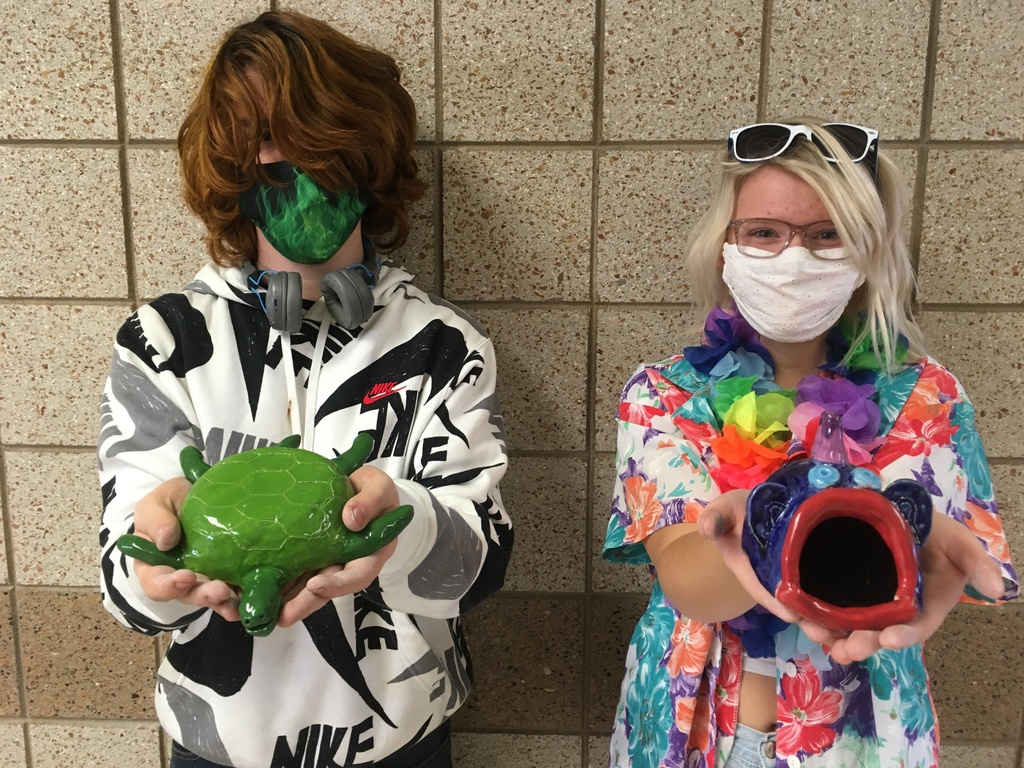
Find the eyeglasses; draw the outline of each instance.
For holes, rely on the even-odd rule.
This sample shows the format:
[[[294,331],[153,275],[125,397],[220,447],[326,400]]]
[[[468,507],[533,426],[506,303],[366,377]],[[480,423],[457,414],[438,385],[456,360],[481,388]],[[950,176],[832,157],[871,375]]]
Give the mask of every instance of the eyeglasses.
[[[732,130],[729,135],[728,146],[731,154],[738,162],[758,162],[771,159],[784,154],[790,149],[798,136],[813,143],[829,162],[838,162],[831,151],[807,126],[799,124],[761,123],[746,126]],[[829,123],[822,127],[839,142],[846,153],[854,163],[869,162],[873,180],[877,175],[878,131],[866,127],[843,123]]]
[[[836,261],[844,259],[843,243],[839,233],[832,221],[821,221],[799,226],[773,219],[736,219],[729,222],[729,227],[735,234],[737,248],[741,254],[754,258],[772,258],[787,248],[796,234],[802,235],[803,242],[815,257],[825,260]]]

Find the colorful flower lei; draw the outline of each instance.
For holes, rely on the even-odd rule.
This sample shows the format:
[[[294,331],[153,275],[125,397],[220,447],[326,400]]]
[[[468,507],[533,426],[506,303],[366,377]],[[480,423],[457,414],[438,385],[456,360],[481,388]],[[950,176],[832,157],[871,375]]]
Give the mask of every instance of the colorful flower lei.
[[[881,367],[876,354],[871,353],[870,338],[862,339],[851,352],[854,340],[861,336],[857,323],[841,321],[827,338],[827,360],[820,373],[803,378],[794,389],[783,389],[774,383],[774,364],[769,352],[760,342],[760,336],[741,315],[717,307],[710,312],[705,323],[703,344],[684,349],[684,357],[691,367],[709,378],[704,392],[721,433],[710,440],[710,448],[719,461],[710,472],[723,492],[737,488],[750,489],[765,479],[796,453],[812,442],[821,412],[828,410],[840,413],[849,460],[858,467],[871,464],[871,453],[884,440],[879,434],[882,418],[876,398],[875,380]],[[899,363],[906,357],[906,344],[899,344]],[[857,375],[848,379],[854,368]]]

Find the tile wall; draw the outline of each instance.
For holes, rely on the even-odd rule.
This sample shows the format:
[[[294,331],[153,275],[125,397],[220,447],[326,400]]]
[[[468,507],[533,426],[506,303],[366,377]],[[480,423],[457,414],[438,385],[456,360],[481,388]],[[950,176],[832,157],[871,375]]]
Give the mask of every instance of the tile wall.
[[[134,306],[187,281],[205,260],[199,229],[178,200],[173,137],[203,65],[223,30],[277,4],[324,18],[397,57],[421,115],[419,155],[433,191],[415,210],[415,233],[400,255],[422,284],[465,307],[491,330],[498,353],[512,464],[503,492],[519,533],[506,591],[467,616],[477,689],[456,720],[459,766],[581,768],[603,766],[626,640],[644,601],[644,574],[601,563],[599,553],[610,494],[616,394],[636,363],[675,351],[692,338],[684,262],[686,236],[709,194],[713,157],[729,127],[788,114],[811,113],[875,125],[915,189],[910,237],[919,268],[923,320],[936,356],[952,366],[974,397],[1016,558],[1024,562],[1024,216],[1024,16],[1018,0],[366,0],[4,0],[0,14],[0,487],[3,520],[0,570],[0,765],[11,768],[119,765],[157,768],[164,756],[150,695],[160,643],[125,631],[99,607],[96,532],[101,502],[94,475],[97,402],[115,329]],[[995,609],[957,608],[928,648],[949,768],[1020,766],[1024,695],[1024,605]]]

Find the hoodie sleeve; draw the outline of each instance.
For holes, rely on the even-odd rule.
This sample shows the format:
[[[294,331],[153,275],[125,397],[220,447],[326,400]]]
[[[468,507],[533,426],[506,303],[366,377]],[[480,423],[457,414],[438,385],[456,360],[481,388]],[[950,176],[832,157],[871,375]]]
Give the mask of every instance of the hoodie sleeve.
[[[398,547],[381,572],[379,582],[384,601],[395,610],[437,618],[454,617],[478,604],[502,586],[513,543],[513,529],[500,498],[498,483],[508,467],[503,423],[496,388],[496,369],[492,344],[485,338],[466,358],[446,397],[435,409],[419,440],[411,478],[395,481],[402,503],[412,504],[415,510],[412,524],[398,537]]]
[[[181,369],[183,357],[169,352],[180,349],[158,306],[145,306],[125,322],[119,331],[101,401],[98,461],[104,508],[100,533],[101,555],[101,588],[104,607],[128,628],[149,635],[186,625],[203,612],[178,601],[154,602],[142,592],[131,561],[114,546],[121,535],[134,531],[134,510],[138,500],[161,483],[182,474],[177,458],[182,448],[192,443],[194,416]]]

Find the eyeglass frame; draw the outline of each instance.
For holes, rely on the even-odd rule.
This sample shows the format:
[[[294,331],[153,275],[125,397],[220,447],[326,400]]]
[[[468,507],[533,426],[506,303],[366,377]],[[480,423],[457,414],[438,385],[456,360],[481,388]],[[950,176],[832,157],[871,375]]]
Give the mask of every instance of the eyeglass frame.
[[[807,230],[811,227],[821,224],[830,224],[835,228],[834,222],[830,219],[816,221],[800,226],[782,220],[762,217],[753,217],[741,219],[731,219],[726,228],[735,232],[737,241],[735,244],[742,254],[751,258],[760,259],[768,259],[777,257],[789,246],[795,233],[799,232],[806,244],[809,240]],[[788,227],[788,232],[785,242],[777,251],[766,256],[755,255],[746,253],[741,249],[748,247],[740,245],[737,227],[751,221],[760,221],[776,223]],[[814,257],[824,261],[841,261],[848,257],[844,253],[842,257],[832,259],[819,256],[817,252],[832,249],[813,249],[808,244],[807,249]],[[845,248],[841,244],[833,248]],[[835,229],[838,235],[838,228]]]
[[[803,124],[795,124],[767,122],[747,125],[730,130],[727,145],[730,156],[737,161],[743,163],[751,163],[767,161],[784,155],[791,149],[797,137],[801,136],[818,148],[824,158],[827,162],[838,163],[838,159],[826,153],[832,151],[815,138],[814,132],[810,127]],[[736,140],[744,131],[769,126],[789,129],[790,136],[775,153],[764,157],[754,158],[742,158],[736,154]],[[856,159],[847,152],[846,153],[853,163],[858,164],[870,159],[870,168],[872,180],[877,182],[879,131],[871,128],[850,123],[836,123],[823,124],[823,128],[827,130],[830,126],[840,126],[863,131],[867,141],[862,155]],[[842,140],[836,134],[829,131],[830,135],[842,144]],[[847,151],[844,145],[842,150]]]

